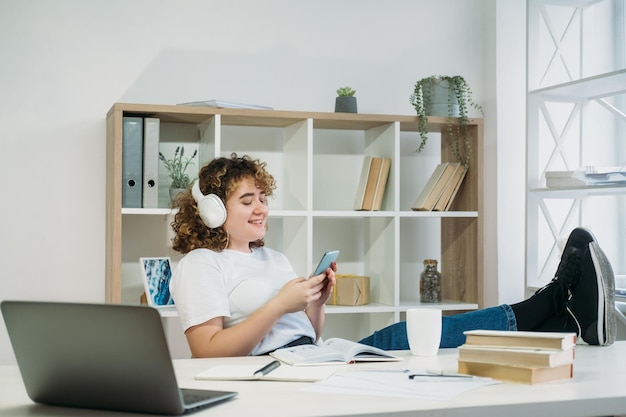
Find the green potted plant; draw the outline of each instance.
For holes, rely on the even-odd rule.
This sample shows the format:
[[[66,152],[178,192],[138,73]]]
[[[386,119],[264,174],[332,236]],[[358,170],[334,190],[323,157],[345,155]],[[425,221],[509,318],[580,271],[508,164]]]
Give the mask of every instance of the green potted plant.
[[[481,106],[474,102],[470,86],[462,76],[438,76],[424,77],[415,84],[414,91],[410,98],[410,102],[414,107],[419,117],[419,131],[421,139],[417,152],[423,150],[427,140],[427,116],[446,116],[448,120],[446,128],[446,132],[449,139],[452,153],[458,161],[468,167],[471,154],[471,146],[468,125],[469,121],[468,110],[470,106],[484,114]],[[465,153],[462,153],[461,141],[463,141]]]
[[[189,157],[184,157],[184,146],[177,146],[172,159],[168,159],[159,151],[159,158],[163,163],[168,172],[168,174],[172,182],[170,186],[170,196],[173,200],[178,193],[190,186],[192,181],[189,175],[186,173],[187,169],[197,155],[197,150]]]
[[[346,86],[347,87],[342,87],[337,90],[337,95],[335,103],[335,112],[357,113],[357,104],[355,95],[356,91],[350,87]]]

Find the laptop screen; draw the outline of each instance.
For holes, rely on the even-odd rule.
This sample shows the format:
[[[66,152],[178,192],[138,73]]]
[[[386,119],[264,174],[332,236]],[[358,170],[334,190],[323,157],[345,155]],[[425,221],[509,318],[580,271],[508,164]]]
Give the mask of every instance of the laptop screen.
[[[14,301],[3,300],[0,307],[27,393],[32,400],[39,403],[68,407],[139,412],[145,413],[178,415],[231,398],[237,393],[230,391],[194,390],[197,398],[201,393],[203,398],[194,404],[184,404],[182,397],[185,391],[179,388],[169,351],[160,313],[151,307],[125,305]]]

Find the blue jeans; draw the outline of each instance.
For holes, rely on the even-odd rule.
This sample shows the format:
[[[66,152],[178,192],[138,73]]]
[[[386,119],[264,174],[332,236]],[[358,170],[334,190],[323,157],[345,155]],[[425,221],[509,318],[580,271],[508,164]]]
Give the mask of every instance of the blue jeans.
[[[514,313],[509,305],[504,304],[502,305],[455,315],[442,317],[442,332],[440,344],[440,348],[450,348],[457,347],[465,343],[464,331],[480,329],[483,330],[506,330],[517,331],[517,323]],[[377,347],[386,350],[408,350],[409,348],[406,331],[406,322],[398,322],[384,328],[361,340],[360,343]]]

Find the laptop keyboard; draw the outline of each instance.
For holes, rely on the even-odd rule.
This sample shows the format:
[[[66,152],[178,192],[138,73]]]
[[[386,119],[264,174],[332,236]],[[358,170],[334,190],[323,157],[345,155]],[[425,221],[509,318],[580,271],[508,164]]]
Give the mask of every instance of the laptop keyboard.
[[[209,392],[197,390],[185,389],[180,389],[183,395],[183,399],[185,404],[190,405],[211,398],[213,395]]]

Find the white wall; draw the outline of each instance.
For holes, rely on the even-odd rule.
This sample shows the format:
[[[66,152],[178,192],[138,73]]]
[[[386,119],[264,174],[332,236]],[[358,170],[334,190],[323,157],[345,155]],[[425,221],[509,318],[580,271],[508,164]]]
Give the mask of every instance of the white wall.
[[[0,170],[4,185],[0,216],[2,235],[0,242],[0,299],[38,299],[98,302],[104,301],[105,114],[115,101],[167,104],[212,98],[267,105],[286,110],[333,111],[335,89],[346,84],[356,88],[360,113],[415,114],[408,101],[416,80],[431,74],[462,74],[471,84],[477,101],[485,106],[486,128],[486,252],[494,254],[487,266],[488,303],[497,303],[496,195],[506,171],[496,176],[496,129],[500,107],[496,107],[496,76],[503,77],[496,70],[496,6],[508,8],[508,1],[498,0],[342,0],[297,1],[293,0],[189,0],[185,1],[167,0],[3,0],[0,4],[0,139],[2,148]],[[0,364],[14,360],[3,325],[0,329]]]
[[[525,293],[525,234],[526,134],[526,1],[496,0],[496,17],[495,21],[496,33],[495,52],[497,57],[495,69],[496,77],[496,100],[497,106],[496,117],[486,120],[486,124],[492,124],[494,119],[498,147],[493,156],[498,161],[497,174],[497,256],[498,302],[503,303],[513,303],[521,300]]]

